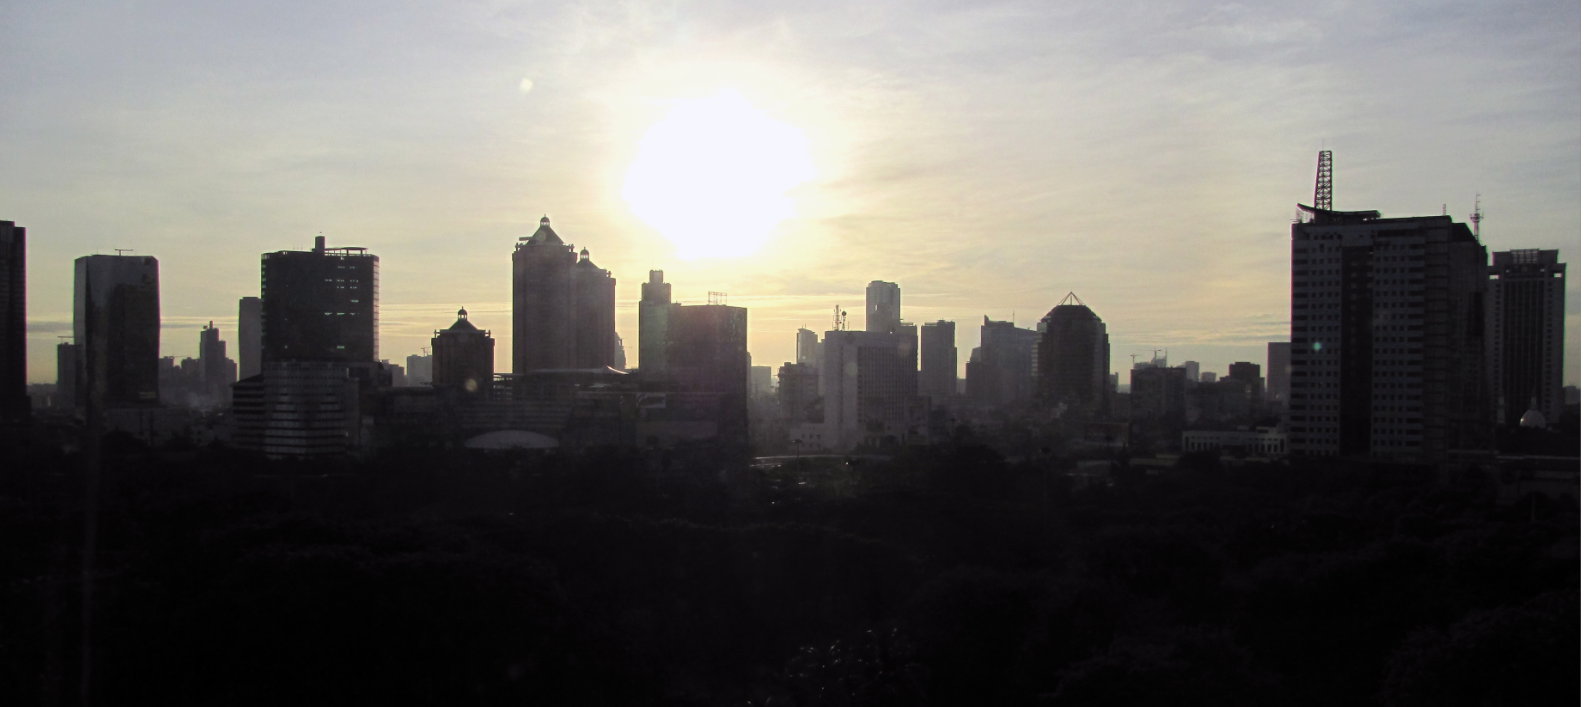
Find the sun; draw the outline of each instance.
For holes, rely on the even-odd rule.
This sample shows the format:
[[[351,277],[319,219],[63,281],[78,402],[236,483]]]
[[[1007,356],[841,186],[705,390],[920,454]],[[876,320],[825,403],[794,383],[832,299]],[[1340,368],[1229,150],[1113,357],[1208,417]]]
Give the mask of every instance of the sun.
[[[767,241],[778,224],[797,213],[790,191],[815,176],[808,140],[800,130],[764,114],[736,92],[722,91],[712,96],[677,101],[668,113],[643,135],[621,193],[636,216],[674,243],[680,258],[737,257],[753,254]]]

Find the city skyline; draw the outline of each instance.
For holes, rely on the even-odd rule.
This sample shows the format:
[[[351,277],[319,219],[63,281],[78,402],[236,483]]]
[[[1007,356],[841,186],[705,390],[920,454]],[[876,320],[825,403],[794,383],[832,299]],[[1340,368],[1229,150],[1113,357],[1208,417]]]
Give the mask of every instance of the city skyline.
[[[1579,263],[1578,15],[1564,2],[1515,8],[1449,4],[1440,13],[1363,3],[1322,10],[1296,5],[1147,12],[1088,5],[1054,8],[1012,2],[985,9],[788,7],[772,14],[681,3],[668,11],[583,5],[409,8],[371,16],[336,7],[289,7],[283,12],[200,6],[144,11],[23,5],[12,14],[19,40],[0,50],[0,84],[25,110],[0,115],[0,148],[12,168],[0,176],[0,217],[28,227],[28,381],[54,381],[54,343],[71,328],[71,262],[124,247],[160,259],[164,328],[195,332],[211,320],[234,337],[237,299],[257,295],[259,254],[296,247],[316,233],[382,255],[380,350],[394,361],[416,352],[464,306],[483,329],[510,331],[509,246],[546,214],[617,279],[617,333],[636,342],[639,287],[648,269],[664,269],[680,303],[702,303],[713,290],[752,310],[748,346],[761,363],[793,361],[796,329],[827,330],[832,304],[858,315],[868,281],[897,282],[908,294],[903,320],[958,322],[959,376],[982,316],[1030,328],[1069,291],[1077,292],[1109,326],[1112,371],[1125,371],[1130,354],[1162,349],[1220,371],[1231,361],[1263,361],[1266,343],[1288,338],[1288,233],[1296,202],[1309,202],[1318,147],[1336,150],[1336,207],[1407,217],[1448,213],[1463,223],[1481,193],[1487,250],[1558,249],[1563,263]],[[806,138],[815,170],[787,193],[795,208],[754,255],[691,259],[623,195],[646,136],[670,117],[723,94]],[[1578,384],[1579,288],[1568,282],[1564,384]],[[197,356],[195,335],[161,336],[162,356]],[[501,337],[494,370],[509,371],[510,336]]]

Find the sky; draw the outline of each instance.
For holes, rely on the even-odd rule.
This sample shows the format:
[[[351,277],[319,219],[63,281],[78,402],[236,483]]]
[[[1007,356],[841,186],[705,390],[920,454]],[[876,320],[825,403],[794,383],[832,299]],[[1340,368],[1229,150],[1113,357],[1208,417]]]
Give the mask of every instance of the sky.
[[[1265,362],[1265,343],[1289,338],[1290,230],[1297,203],[1311,203],[1317,150],[1335,151],[1335,207],[1395,217],[1483,212],[1481,239],[1489,249],[1556,248],[1569,266],[1566,384],[1579,384],[1580,14],[1577,2],[1018,2],[402,2],[6,2],[0,13],[0,217],[28,228],[29,381],[53,382],[56,338],[71,331],[72,259],[122,248],[160,259],[164,356],[196,356],[200,326],[213,320],[233,342],[238,298],[257,295],[260,253],[310,249],[315,234],[380,256],[380,357],[402,362],[462,308],[497,339],[497,371],[510,370],[510,251],[543,217],[617,279],[618,331],[636,364],[638,288],[650,269],[664,269],[678,301],[702,304],[713,290],[748,310],[753,363],[776,366],[793,358],[797,327],[826,331],[836,305],[861,329],[865,284],[876,279],[900,283],[904,320],[956,320],[959,363],[966,363],[984,316],[1030,328],[1071,291],[1107,323],[1114,371],[1156,351],[1223,373],[1232,361]],[[729,243],[689,241],[691,231],[732,233]]]

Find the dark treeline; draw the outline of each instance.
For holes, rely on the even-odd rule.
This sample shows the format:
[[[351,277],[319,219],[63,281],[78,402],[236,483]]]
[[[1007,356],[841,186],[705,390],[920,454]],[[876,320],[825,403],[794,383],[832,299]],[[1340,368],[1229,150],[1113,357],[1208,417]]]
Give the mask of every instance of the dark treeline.
[[[1101,705],[1576,704],[1579,678],[1578,505],[1536,496],[1499,507],[1480,476],[1441,478],[1413,468],[1238,466],[1194,455],[1156,475],[1114,465],[1107,481],[1076,486],[1064,459],[1036,456],[1011,463],[985,447],[962,441],[882,460],[800,459],[771,470],[719,464],[702,455],[606,452],[534,458],[431,451],[360,463],[277,465],[209,449],[154,455],[125,444],[105,451],[93,569],[91,692],[100,704],[362,704]],[[10,452],[0,484],[0,700],[7,704],[74,704],[79,700],[84,461],[24,450]]]

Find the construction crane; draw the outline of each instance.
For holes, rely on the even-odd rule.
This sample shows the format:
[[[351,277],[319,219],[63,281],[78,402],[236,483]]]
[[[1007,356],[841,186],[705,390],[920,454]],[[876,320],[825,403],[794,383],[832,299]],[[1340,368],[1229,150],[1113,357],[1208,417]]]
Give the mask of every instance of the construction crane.
[[[1318,157],[1314,193],[1314,205],[1316,209],[1333,210],[1332,181],[1332,150],[1319,150]]]

